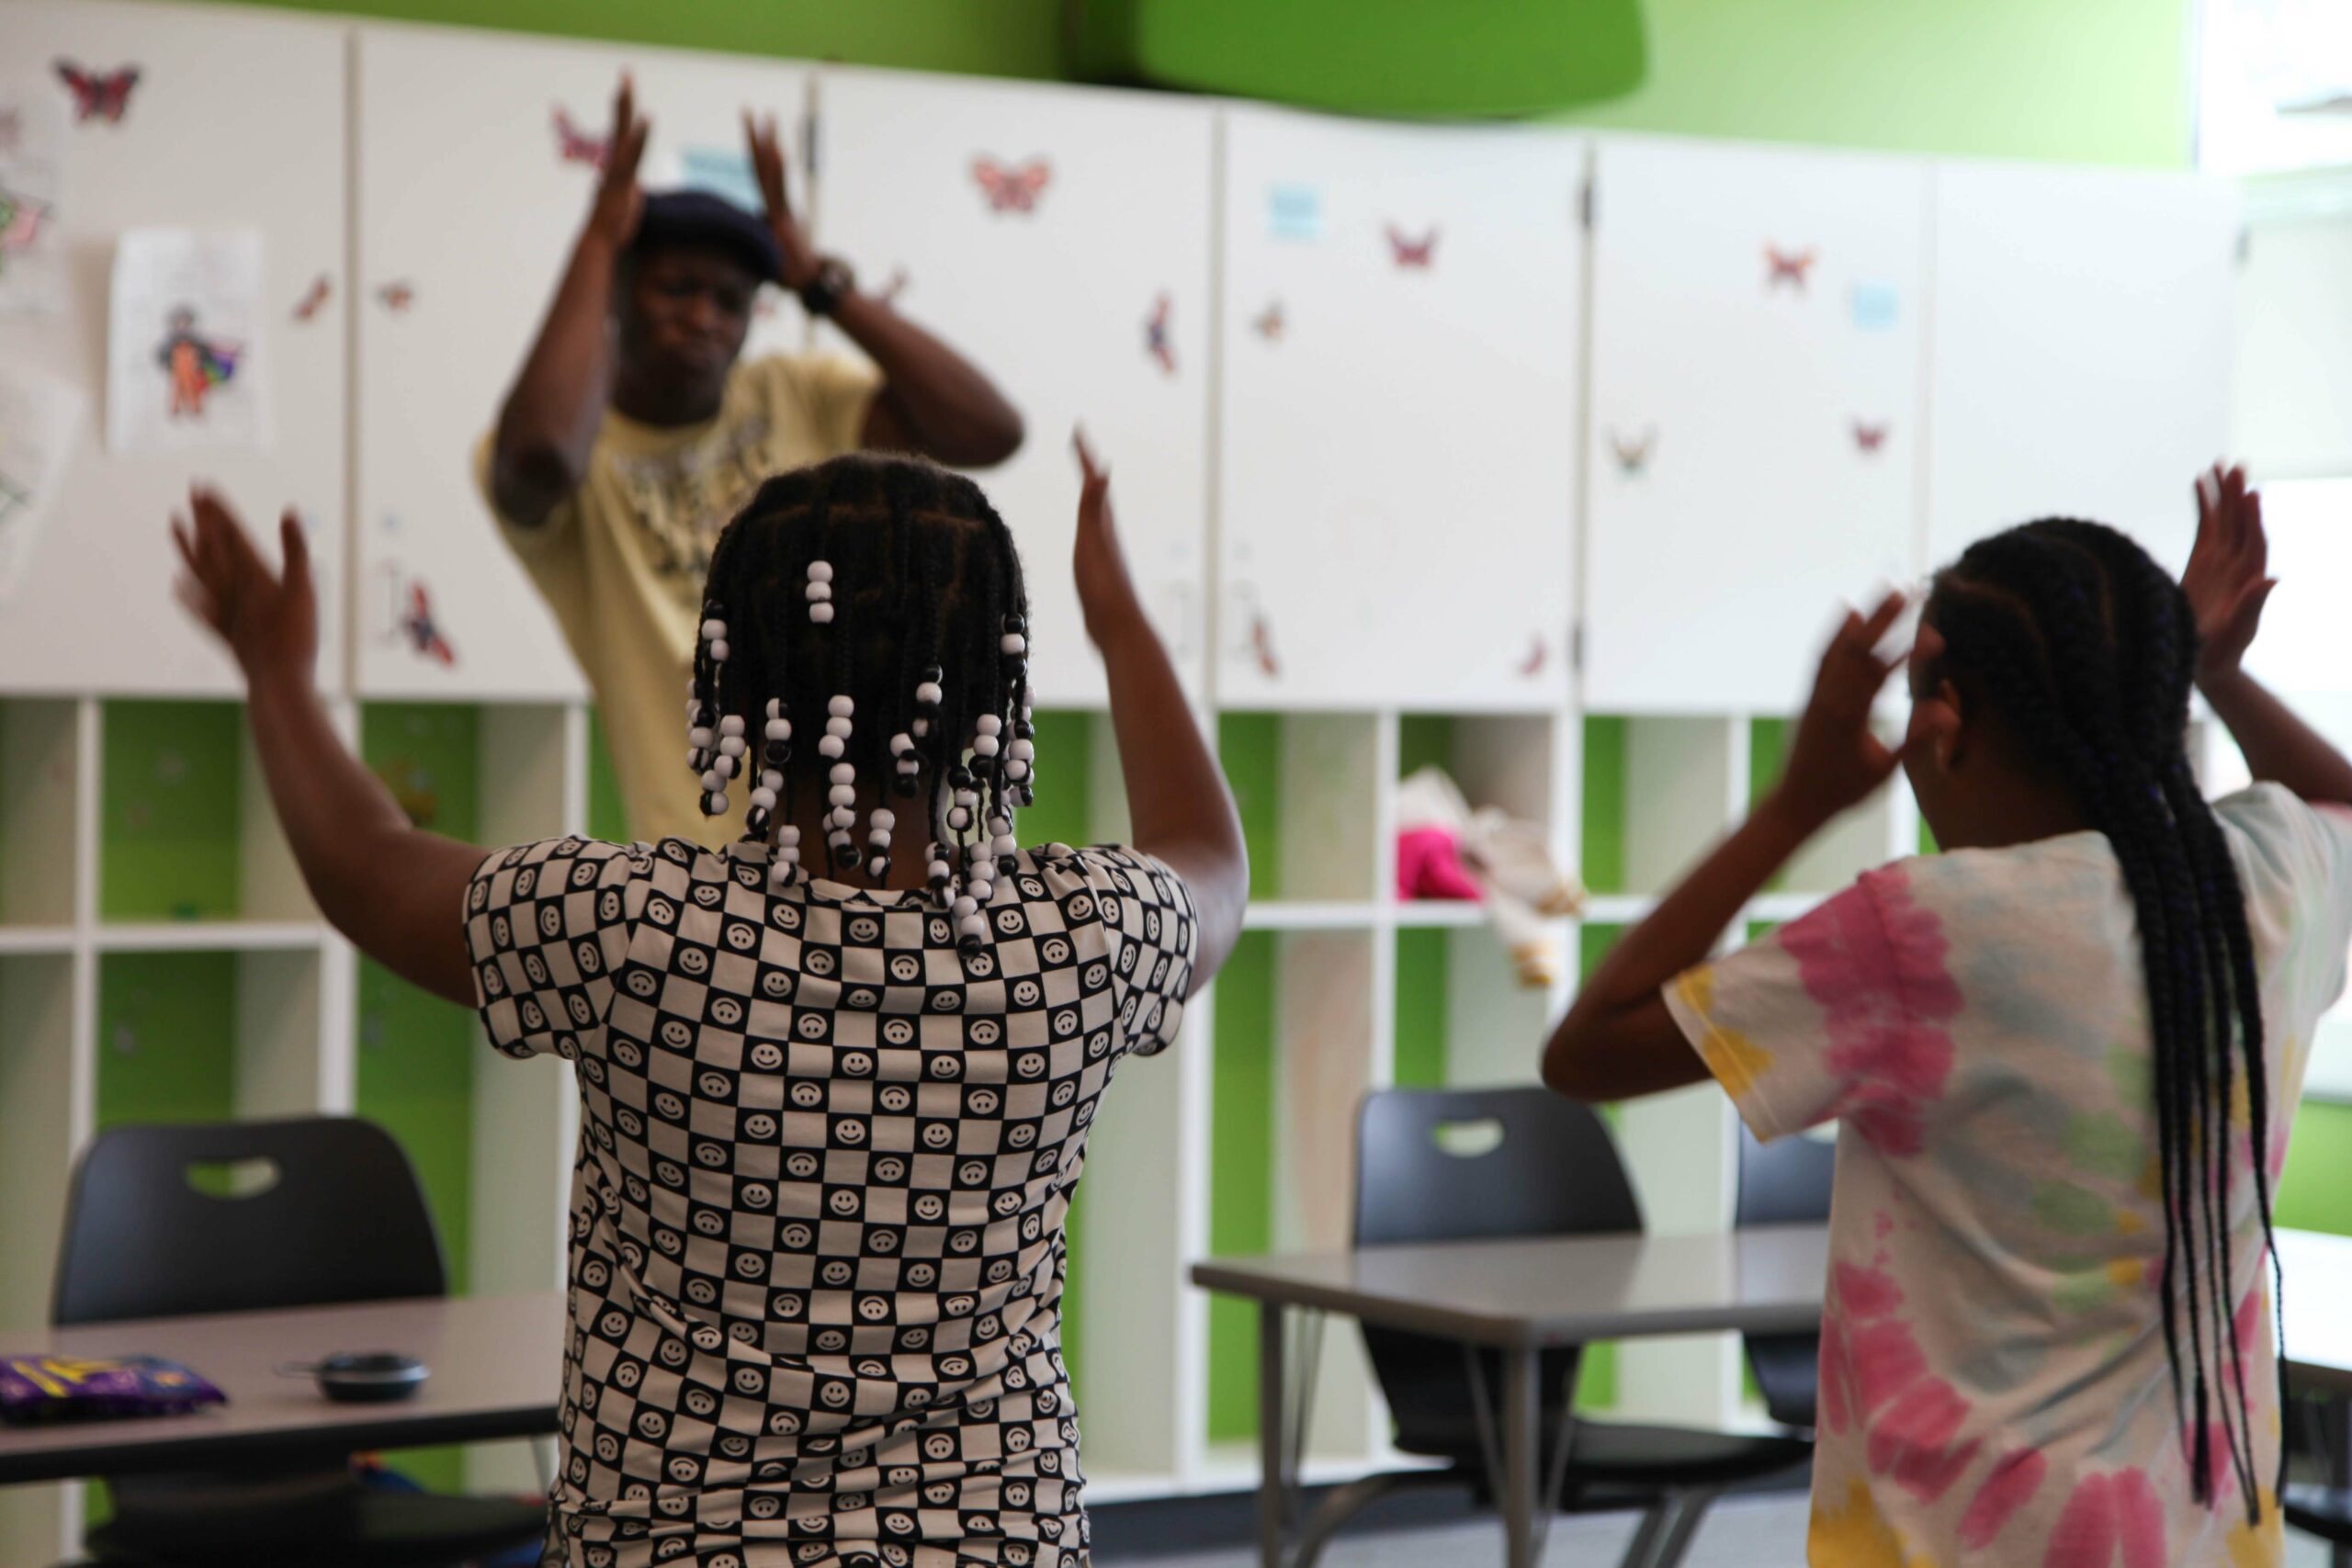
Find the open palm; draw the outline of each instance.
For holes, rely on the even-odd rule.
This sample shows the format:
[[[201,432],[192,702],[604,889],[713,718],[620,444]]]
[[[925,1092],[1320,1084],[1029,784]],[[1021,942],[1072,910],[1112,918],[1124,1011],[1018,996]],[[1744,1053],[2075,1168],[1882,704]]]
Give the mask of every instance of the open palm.
[[[2199,638],[2199,679],[2237,669],[2256,633],[2263,608],[2277,581],[2267,575],[2267,540],[2258,492],[2249,486],[2243,468],[2223,468],[2218,464],[2195,482],[2199,520],[2195,543],[2180,585],[2191,606]]]

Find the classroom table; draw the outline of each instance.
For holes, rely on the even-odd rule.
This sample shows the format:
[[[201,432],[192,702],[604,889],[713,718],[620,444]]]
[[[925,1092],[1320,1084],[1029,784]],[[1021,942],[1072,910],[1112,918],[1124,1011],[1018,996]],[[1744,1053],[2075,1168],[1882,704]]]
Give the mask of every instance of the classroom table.
[[[1532,1568],[1537,1540],[1538,1356],[1543,1349],[1607,1339],[1705,1332],[1784,1332],[1818,1326],[1828,1255],[1826,1226],[1792,1224],[1684,1236],[1624,1235],[1426,1244],[1200,1262],[1191,1271],[1195,1286],[1259,1303],[1260,1555],[1263,1568],[1282,1568],[1291,1478],[1284,1312],[1295,1307],[1492,1348],[1502,1356],[1501,1472],[1496,1488],[1510,1568]],[[2352,1326],[2340,1304],[2352,1293],[2352,1238],[2281,1230],[2290,1376],[2306,1386],[2352,1398]],[[1301,1411],[1312,1404],[1309,1387],[1299,1392]]]
[[[0,1428],[0,1484],[181,1469],[231,1460],[313,1456],[327,1452],[526,1438],[556,1432],[562,1350],[569,1329],[563,1293],[552,1291],[508,1296],[414,1300],[93,1325],[0,1337],[0,1355],[51,1354],[89,1359],[147,1353],[183,1363],[220,1387],[229,1403],[188,1415]],[[360,1404],[330,1403],[309,1378],[278,1375],[281,1363],[315,1361],[335,1351],[393,1350],[422,1359],[431,1374],[416,1395],[393,1404]]]

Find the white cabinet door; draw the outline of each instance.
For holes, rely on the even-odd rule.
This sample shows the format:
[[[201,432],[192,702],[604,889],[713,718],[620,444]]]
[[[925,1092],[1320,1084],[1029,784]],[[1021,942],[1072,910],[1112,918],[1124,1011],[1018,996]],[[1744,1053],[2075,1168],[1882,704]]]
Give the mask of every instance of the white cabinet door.
[[[895,290],[894,303],[989,374],[1023,414],[1027,438],[1008,464],[976,475],[1020,546],[1039,647],[1033,666],[1039,703],[1094,706],[1105,701],[1102,670],[1084,637],[1069,570],[1079,480],[1069,437],[1080,423],[1113,470],[1114,509],[1139,591],[1187,682],[1199,691],[1203,671],[1214,114],[1200,105],[1069,87],[993,85],[890,73],[827,69],[818,81],[818,240],[845,258],[867,288]],[[850,346],[830,327],[819,336],[828,347]]]
[[[474,453],[537,330],[591,200],[596,173],[580,139],[604,136],[619,73],[629,69],[651,130],[642,178],[650,189],[692,181],[724,188],[756,206],[744,159],[741,111],[771,112],[797,148],[807,73],[797,65],[456,31],[368,26],[361,29],[359,55],[359,444],[356,681],[364,695],[385,697],[567,698],[583,682],[551,615],[498,536],[473,479]],[[804,333],[797,305],[767,290],[745,355],[797,346]]]
[[[1226,122],[1221,392],[1219,699],[1227,705],[1293,708],[1376,705],[1459,711],[1553,705],[1567,695],[1582,244],[1578,211],[1587,143],[1551,130],[1372,126],[1271,110],[1234,108]]]
[[[1824,636],[1839,607],[1908,577],[1916,534],[1928,175],[1923,160],[1689,141],[1603,139],[1596,149],[1585,631],[1585,701],[1604,712],[1788,712],[1800,705]]]
[[[2133,534],[2171,567],[2184,563],[2195,525],[2188,489],[2195,470],[2222,456],[2229,438],[2239,204],[2233,188],[2188,176],[1951,162],[1935,169],[1928,566],[1944,565],[1973,539],[2033,517],[2058,514],[2100,520]]]
[[[198,477],[215,484],[242,510],[274,560],[278,513],[290,506],[308,518],[324,616],[321,679],[341,686],[345,484],[345,43],[342,28],[253,12],[151,6],[20,0],[0,7],[0,68],[30,113],[53,108],[62,121],[62,182],[53,219],[64,275],[54,314],[0,314],[0,361],[73,386],[86,398],[85,415],[49,518],[0,620],[0,685],[11,690],[230,695],[243,689],[231,663],[173,601],[174,558],[165,528]],[[127,229],[258,230],[263,249],[259,320],[237,363],[265,389],[271,419],[266,446],[115,454],[104,440],[110,283],[118,237]],[[94,76],[138,69],[119,118],[78,116],[60,65],[65,61]],[[306,317],[298,309],[319,279],[329,293]],[[160,364],[140,395],[164,399]]]

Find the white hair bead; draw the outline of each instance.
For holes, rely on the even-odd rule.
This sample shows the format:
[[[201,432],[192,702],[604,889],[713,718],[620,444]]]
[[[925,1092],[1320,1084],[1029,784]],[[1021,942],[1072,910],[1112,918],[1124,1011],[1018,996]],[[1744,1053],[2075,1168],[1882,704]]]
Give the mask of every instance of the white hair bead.
[[[837,714],[828,719],[826,723],[826,733],[830,736],[845,739],[853,733],[853,724],[848,716]]]
[[[780,791],[783,786],[783,775],[780,770],[771,768],[763,770],[759,776],[761,786],[772,791]]]
[[[1019,656],[1025,652],[1026,645],[1024,637],[1018,633],[1006,633],[1001,640],[1001,649],[1003,654],[1011,656]]]
[[[951,807],[946,816],[947,826],[954,830],[960,831],[969,827],[971,820],[971,814],[966,807],[956,806]]]
[[[1016,760],[1008,761],[1006,765],[1006,777],[1008,781],[1016,784],[1024,782],[1028,778],[1031,769],[1027,763]]]
[[[836,764],[830,770],[829,782],[835,784],[850,784],[854,782],[855,771],[854,766],[844,761]]]
[[[845,694],[837,694],[829,699],[828,709],[830,716],[846,718],[854,716],[855,708],[854,699]]]
[[[988,929],[986,920],[977,913],[964,919],[958,925],[961,935],[975,942],[982,942],[986,940]]]
[[[811,605],[809,613],[811,622],[819,625],[829,624],[833,620],[833,611],[830,604],[820,604]]]
[[[1026,762],[1033,760],[1035,756],[1035,746],[1033,740],[1026,739],[1015,739],[1012,743],[1008,754],[1014,760]]]
[[[854,826],[855,819],[854,806],[837,804],[830,815],[831,824],[841,837],[846,839],[848,829]]]
[[[819,748],[820,755],[830,759],[837,759],[844,756],[845,747],[841,736],[828,735],[820,739]]]
[[[773,716],[766,721],[764,728],[764,737],[768,741],[779,743],[788,741],[792,734],[792,728],[788,720]]]
[[[831,590],[826,582],[820,581],[811,581],[805,587],[804,593],[807,600],[812,604],[830,602],[831,596]]]
[[[897,824],[896,814],[888,807],[876,808],[868,820],[876,830],[887,832],[893,830]]]
[[[773,810],[777,803],[777,793],[772,788],[763,785],[754,788],[751,793],[751,800],[753,807],[762,810]]]
[[[910,735],[903,731],[893,735],[889,741],[889,750],[894,757],[903,758],[913,750],[913,743]]]
[[[718,733],[723,737],[741,738],[745,732],[745,725],[741,716],[730,714],[723,716],[719,721]]]
[[[983,733],[975,737],[972,749],[975,754],[981,757],[992,757],[998,753],[999,742],[993,734]]]
[[[998,715],[991,713],[984,713],[976,719],[976,729],[978,734],[992,736],[999,734],[1002,728],[1001,720]]]
[[[832,581],[834,573],[830,563],[821,559],[810,561],[807,570],[807,575],[809,581],[819,583],[827,583]]]
[[[1018,852],[1018,842],[1011,833],[1002,833],[996,836],[993,841],[994,852],[1000,857],[1015,855]]]
[[[714,743],[716,738],[712,729],[706,726],[697,726],[690,729],[689,736],[690,745],[696,750],[708,750]]]
[[[713,791],[707,795],[706,805],[709,815],[723,815],[728,807],[728,796],[721,791]]]
[[[951,914],[960,921],[977,911],[977,902],[967,894],[958,897],[951,907]]]
[[[778,840],[780,846],[787,850],[797,850],[801,841],[801,830],[797,825],[786,824],[778,829]]]
[[[915,697],[919,705],[936,706],[944,700],[944,691],[939,682],[926,681],[920,683],[916,689]]]
[[[854,785],[844,784],[832,785],[829,791],[829,799],[835,807],[848,807],[854,804],[856,797],[856,792]]]
[[[708,618],[701,623],[700,630],[702,637],[707,639],[717,639],[725,637],[727,634],[727,626],[723,620],[717,618]]]
[[[729,645],[723,639],[711,641],[708,645],[709,655],[714,662],[721,663],[726,662],[729,655]]]
[[[770,698],[765,705],[765,716],[770,719],[777,719],[783,716],[784,705],[781,698]]]
[[[701,782],[706,792],[711,794],[718,794],[723,787],[724,778],[714,764],[701,774]]]
[[[743,756],[746,750],[746,743],[741,735],[729,735],[722,738],[718,744],[718,750],[722,756],[731,759]]]
[[[910,734],[917,739],[927,737],[930,731],[930,721],[924,717],[917,717],[911,722]]]

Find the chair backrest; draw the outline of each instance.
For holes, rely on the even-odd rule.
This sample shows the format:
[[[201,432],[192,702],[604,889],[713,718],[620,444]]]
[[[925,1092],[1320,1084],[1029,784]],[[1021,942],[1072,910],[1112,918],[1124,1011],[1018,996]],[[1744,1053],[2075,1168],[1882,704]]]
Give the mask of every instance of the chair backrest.
[[[1736,1226],[1825,1223],[1830,1214],[1836,1149],[1833,1142],[1794,1135],[1764,1145],[1743,1124],[1738,1128],[1737,1188],[1734,1219]],[[1815,1424],[1818,1379],[1819,1337],[1816,1332],[1744,1336],[1747,1359],[1770,1416],[1785,1426],[1809,1427]]]
[[[84,1151],[71,1185],[52,1314],[59,1325],[442,1295],[447,1285],[439,1244],[415,1174],[401,1150],[379,1126],[351,1118],[307,1118],[233,1123],[128,1126],[103,1133]],[[238,1190],[223,1190],[225,1173],[258,1177]]]
[[[1636,1231],[1642,1224],[1638,1202],[1605,1122],[1594,1111],[1537,1087],[1468,1090],[1385,1089],[1366,1096],[1359,1113],[1354,1242],[1357,1246]],[[1443,1453],[1476,1462],[1464,1440],[1473,1430],[1474,1412],[1463,1348],[1456,1343],[1423,1336],[1366,1327],[1365,1348],[1396,1425],[1396,1445],[1409,1453]],[[1544,1352],[1542,1366],[1544,1410],[1552,1414],[1572,1394],[1579,1351],[1570,1348]]]

